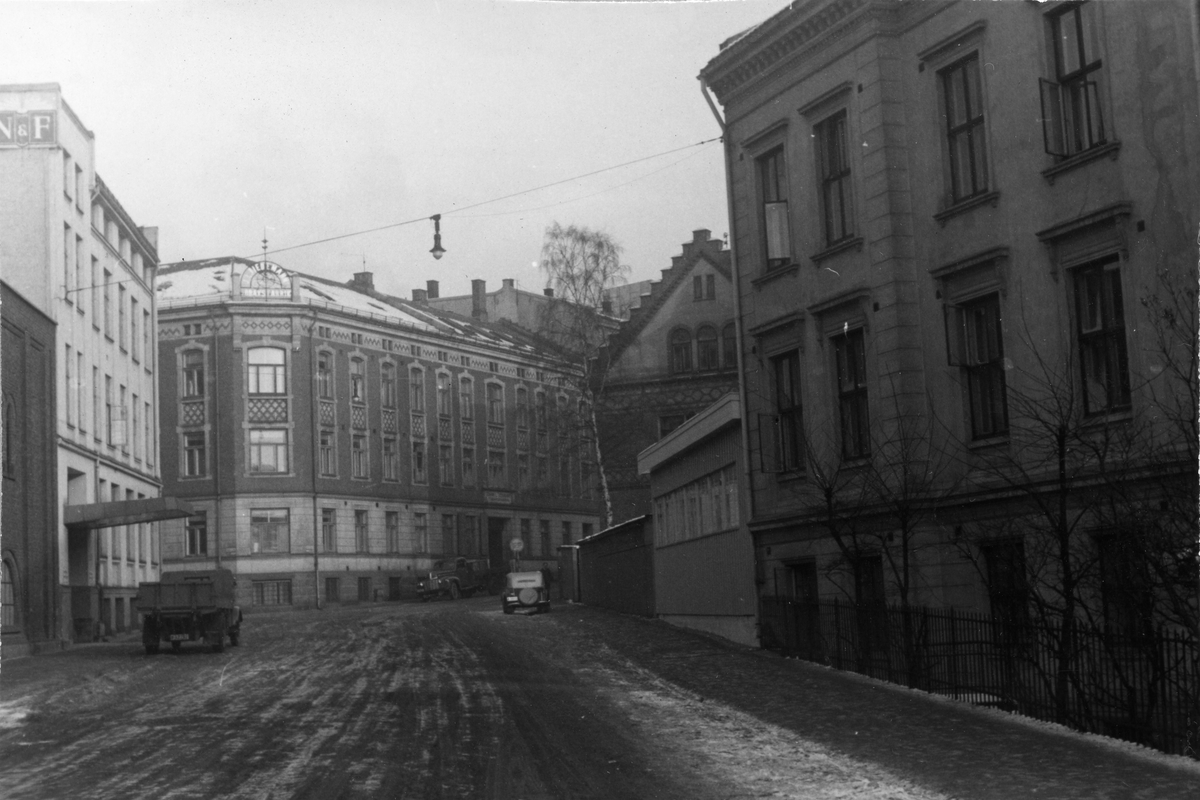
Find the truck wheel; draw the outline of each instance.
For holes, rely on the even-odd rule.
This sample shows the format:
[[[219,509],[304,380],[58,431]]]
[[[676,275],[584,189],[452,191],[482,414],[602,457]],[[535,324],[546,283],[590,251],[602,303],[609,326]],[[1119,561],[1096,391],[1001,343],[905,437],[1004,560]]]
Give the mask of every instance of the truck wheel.
[[[503,607],[503,613],[510,616],[513,612],[513,608],[506,604]]]
[[[458,600],[460,596],[460,590],[459,585],[455,582],[451,582],[449,590],[450,598],[453,600]]]
[[[147,655],[157,655],[159,652],[159,645],[157,642],[153,643],[146,642],[145,645],[145,650]]]
[[[240,631],[236,630],[230,630],[229,635],[230,645],[234,647],[239,646],[240,638]]]
[[[176,652],[180,651],[182,644],[180,641],[171,641],[172,651]]]
[[[212,645],[212,651],[215,653],[220,653],[224,651],[225,647],[225,634],[223,632],[218,634]]]

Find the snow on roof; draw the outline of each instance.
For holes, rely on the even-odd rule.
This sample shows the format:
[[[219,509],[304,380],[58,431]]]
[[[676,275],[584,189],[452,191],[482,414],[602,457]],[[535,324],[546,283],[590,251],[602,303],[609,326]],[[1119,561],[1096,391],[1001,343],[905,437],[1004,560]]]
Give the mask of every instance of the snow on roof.
[[[457,315],[408,302],[400,298],[380,298],[351,287],[300,273],[288,272],[301,291],[299,302],[349,314],[366,316],[381,322],[426,332],[443,334],[516,350],[534,353],[537,349],[511,334]],[[240,277],[242,270],[256,263],[238,256],[165,264],[158,272],[155,288],[161,309],[174,308],[231,300],[234,272]]]

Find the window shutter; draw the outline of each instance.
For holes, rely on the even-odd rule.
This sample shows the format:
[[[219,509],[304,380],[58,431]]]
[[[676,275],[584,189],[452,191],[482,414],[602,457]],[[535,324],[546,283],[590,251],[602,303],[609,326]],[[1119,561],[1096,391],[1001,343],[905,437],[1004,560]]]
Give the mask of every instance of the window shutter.
[[[948,366],[964,366],[968,364],[966,348],[966,316],[961,306],[946,304],[943,308]]]
[[[1067,155],[1063,134],[1063,119],[1062,88],[1058,83],[1039,78],[1041,101],[1041,113],[1043,129],[1045,151],[1049,154],[1062,157]]]
[[[773,415],[758,413],[758,428],[760,467],[760,471],[764,473],[779,473],[783,471],[781,462],[780,445],[779,418]]]
[[[1086,81],[1082,84],[1087,107],[1089,131],[1092,136],[1088,146],[1096,146],[1102,144],[1106,141],[1102,112],[1097,83],[1093,81]]]

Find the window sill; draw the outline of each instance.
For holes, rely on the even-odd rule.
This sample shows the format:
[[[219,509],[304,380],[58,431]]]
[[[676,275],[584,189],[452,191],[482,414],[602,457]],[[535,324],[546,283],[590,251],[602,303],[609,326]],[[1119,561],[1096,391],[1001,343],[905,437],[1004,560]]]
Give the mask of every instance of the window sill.
[[[1062,174],[1069,172],[1083,165],[1107,156],[1114,161],[1117,157],[1121,146],[1120,141],[1112,141],[1063,159],[1041,173],[1050,185],[1054,184],[1057,177]]]
[[[811,260],[815,263],[818,263],[840,253],[853,249],[857,251],[861,251],[864,241],[862,237],[857,236],[839,242],[816,253],[810,256]]]
[[[794,275],[798,273],[800,264],[794,262],[784,266],[774,268],[751,281],[752,286],[756,289],[760,289],[765,285],[773,281],[778,278],[788,275]]]
[[[977,452],[992,449],[999,449],[1002,447],[1007,447],[1010,441],[1008,433],[1005,433],[978,439],[973,439],[965,444],[968,450]]]
[[[1083,420],[1082,427],[1086,430],[1093,430],[1115,424],[1125,424],[1133,420],[1133,413],[1131,408],[1122,408],[1109,411],[1102,411],[1089,414]]]
[[[807,476],[806,472],[801,470],[794,470],[775,474],[775,479],[777,484],[785,484],[798,483],[806,480]]]
[[[997,190],[964,199],[933,215],[934,219],[943,227],[948,220],[976,208],[986,205],[997,206],[1000,194]]]

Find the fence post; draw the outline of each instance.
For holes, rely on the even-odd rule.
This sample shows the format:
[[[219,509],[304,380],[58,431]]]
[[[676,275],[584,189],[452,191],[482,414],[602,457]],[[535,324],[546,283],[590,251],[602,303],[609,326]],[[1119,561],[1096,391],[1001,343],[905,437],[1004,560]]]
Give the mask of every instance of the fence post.
[[[957,662],[958,654],[955,610],[952,605],[949,610],[950,644],[950,672],[952,696],[957,699],[959,695],[959,684],[957,670]]]

